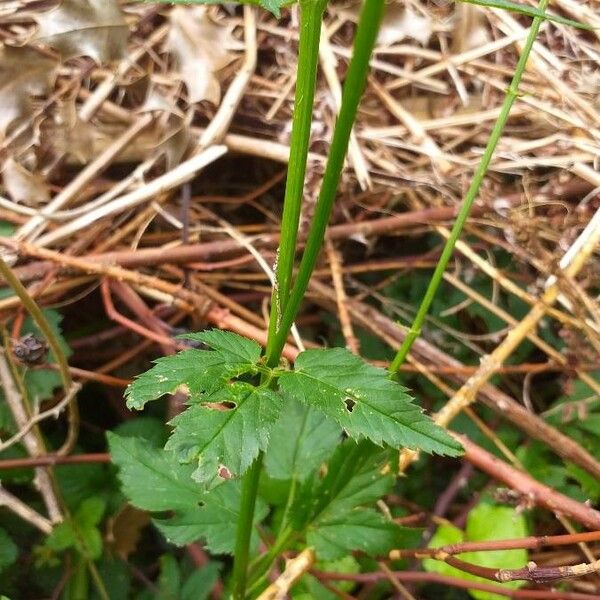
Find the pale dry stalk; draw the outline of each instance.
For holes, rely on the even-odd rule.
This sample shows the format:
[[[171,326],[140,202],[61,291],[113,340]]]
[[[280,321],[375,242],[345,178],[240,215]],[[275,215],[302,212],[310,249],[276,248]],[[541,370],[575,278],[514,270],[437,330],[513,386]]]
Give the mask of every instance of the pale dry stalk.
[[[315,559],[315,554],[313,548],[307,548],[295,557],[287,561],[283,573],[263,592],[258,596],[257,600],[283,600],[288,597],[288,592],[299,579],[313,566]]]
[[[31,457],[39,457],[46,453],[38,430],[29,425],[30,417],[22,396],[15,382],[4,350],[0,348],[0,383],[6,400],[17,427],[24,432],[22,436],[24,446]],[[43,499],[51,522],[59,522],[63,519],[58,499],[54,490],[52,479],[47,468],[39,467],[35,469],[35,484]]]

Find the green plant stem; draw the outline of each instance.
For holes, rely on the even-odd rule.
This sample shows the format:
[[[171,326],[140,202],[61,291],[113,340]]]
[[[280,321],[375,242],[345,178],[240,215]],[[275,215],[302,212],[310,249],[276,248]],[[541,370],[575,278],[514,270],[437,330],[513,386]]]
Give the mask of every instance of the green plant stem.
[[[244,600],[246,593],[247,570],[248,564],[250,540],[253,529],[254,514],[263,459],[263,455],[261,452],[243,478],[240,503],[240,509],[237,527],[233,571],[233,600]]]
[[[300,0],[300,30],[298,64],[289,159],[281,225],[281,235],[278,253],[269,324],[269,337],[273,337],[277,330],[290,293],[297,242],[311,129],[319,51],[319,45],[322,17],[326,4],[326,0]]]
[[[330,148],[326,167],[314,215],[297,275],[281,318],[277,332],[272,344],[267,347],[267,363],[273,364],[282,351],[288,334],[304,296],[322,246],[326,229],[334,202],[346,155],[350,136],[366,81],[369,67],[369,62],[376,39],[384,9],[384,0],[365,0],[359,21],[354,43],[353,53],[348,70],[343,90],[341,105]]]
[[[444,273],[469,214],[473,203],[477,197],[497,145],[501,137],[509,116],[510,111],[518,95],[518,89],[533,45],[543,19],[537,16],[533,22],[502,105],[500,113],[489,138],[483,155],[466,194],[449,236],[413,322],[405,338],[389,368],[393,375],[403,363],[413,344],[420,334],[421,329],[443,277]],[[538,6],[539,10],[544,11],[550,0],[541,0]]]
[[[281,241],[279,246],[271,308],[267,346],[267,365],[275,368],[279,362],[283,346],[276,352],[270,351],[279,331],[282,312],[286,307],[290,291],[296,247],[311,129],[319,50],[319,41],[323,14],[327,0],[300,0],[300,31],[298,64],[289,161],[281,228]],[[245,599],[250,540],[263,457],[262,451],[244,477],[242,483],[240,514],[237,526],[233,573],[233,596],[235,600]]]

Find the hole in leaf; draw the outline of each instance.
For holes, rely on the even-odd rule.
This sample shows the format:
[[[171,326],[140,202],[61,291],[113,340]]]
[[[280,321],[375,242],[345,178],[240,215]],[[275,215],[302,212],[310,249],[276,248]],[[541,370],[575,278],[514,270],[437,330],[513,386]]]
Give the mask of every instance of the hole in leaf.
[[[224,401],[222,402],[206,403],[204,406],[210,409],[222,411],[232,410],[236,408],[236,403],[231,401]]]
[[[225,466],[224,465],[220,465],[218,469],[218,476],[223,479],[228,480],[232,479],[233,475],[229,469]]]
[[[348,397],[347,396],[344,400],[344,402],[345,406],[348,411],[348,412],[352,413],[355,405],[356,405],[356,403],[352,398]]]

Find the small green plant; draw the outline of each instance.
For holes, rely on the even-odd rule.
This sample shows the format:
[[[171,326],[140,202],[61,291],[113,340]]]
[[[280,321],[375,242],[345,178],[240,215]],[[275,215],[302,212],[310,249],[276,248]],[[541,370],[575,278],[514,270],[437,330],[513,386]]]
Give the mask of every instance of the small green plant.
[[[346,76],[340,109],[313,218],[298,269],[294,271],[317,68],[320,31],[326,0],[300,0],[299,58],[289,166],[266,352],[256,342],[228,332],[213,330],[181,336],[206,348],[191,348],[176,355],[158,359],[154,367],[137,378],[126,392],[128,407],[141,410],[147,403],[184,387],[189,395],[188,408],[170,422],[174,430],[163,450],[144,440],[108,435],[114,463],[118,464],[124,491],[135,506],[155,513],[155,524],[171,542],[182,545],[202,538],[209,551],[234,555],[230,594],[237,600],[256,595],[263,587],[272,562],[283,551],[311,545],[320,560],[338,560],[357,550],[376,556],[399,544],[410,545],[412,534],[372,507],[393,488],[387,453],[392,449],[406,448],[457,457],[461,452],[460,444],[428,418],[389,373],[370,365],[344,349],[310,349],[298,355],[293,368],[281,362],[282,350],[305,294],[323,242],[384,7],[384,0],[365,0],[355,36],[353,54]],[[506,98],[502,112],[415,322],[390,369],[393,374],[405,358],[420,329],[504,127],[539,26],[545,17],[546,0],[536,9],[508,2],[475,2],[515,10],[535,18]],[[283,4],[261,1],[260,5],[277,14]],[[260,555],[257,522],[267,549]]]

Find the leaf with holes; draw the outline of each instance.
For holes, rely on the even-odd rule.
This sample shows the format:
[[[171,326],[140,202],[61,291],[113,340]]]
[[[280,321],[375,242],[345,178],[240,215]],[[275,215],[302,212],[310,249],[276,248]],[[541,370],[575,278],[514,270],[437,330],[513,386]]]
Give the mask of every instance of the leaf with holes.
[[[135,379],[125,392],[128,408],[142,409],[147,402],[176,391],[181,386],[185,385],[193,400],[198,400],[202,393],[210,394],[221,388],[228,380],[246,373],[256,373],[261,351],[260,346],[255,342],[232,333],[215,330],[193,334],[187,334],[181,337],[202,342],[214,347],[213,351],[193,349],[187,350],[174,355],[161,358],[155,361],[155,366]]]
[[[270,432],[278,418],[283,404],[280,395],[270,389],[254,386],[238,381],[221,389],[211,397],[212,405],[193,405],[170,422],[175,429],[165,448],[176,452],[180,460],[187,462],[197,461],[198,465],[193,476],[199,482],[214,483],[220,479],[229,479],[241,476],[248,468],[261,450],[266,450]]]
[[[461,454],[461,446],[441,428],[436,425],[414,404],[404,388],[388,378],[387,372],[366,363],[345,349],[337,348],[329,350],[313,349],[301,353],[296,361],[294,371],[282,374],[279,379],[280,386],[285,395],[317,408],[338,422],[351,437],[369,439],[377,444],[387,444],[395,448],[404,447],[454,456]]]

